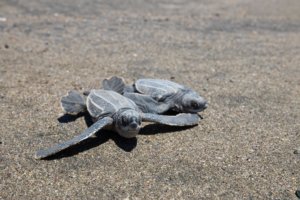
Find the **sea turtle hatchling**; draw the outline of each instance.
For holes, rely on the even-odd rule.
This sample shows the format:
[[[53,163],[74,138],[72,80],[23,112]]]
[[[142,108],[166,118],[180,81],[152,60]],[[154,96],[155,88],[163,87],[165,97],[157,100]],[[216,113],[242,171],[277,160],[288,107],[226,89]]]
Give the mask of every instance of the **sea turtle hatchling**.
[[[207,101],[196,92],[193,90],[187,87],[171,81],[159,79],[139,79],[131,85],[126,85],[123,78],[118,77],[114,76],[109,79],[104,79],[102,83],[103,89],[115,91],[130,99],[134,101],[143,112],[151,113],[162,114],[168,111],[173,111],[181,113],[196,113],[202,111],[207,108]]]
[[[90,137],[98,131],[103,128],[111,127],[121,135],[126,138],[131,138],[136,136],[140,129],[142,121],[156,122],[157,123],[176,126],[188,126],[197,125],[200,119],[198,115],[194,114],[184,113],[173,116],[167,116],[141,112],[135,103],[129,99],[113,91],[104,90],[100,89],[101,90],[91,90],[86,98],[75,91],[71,91],[61,99],[61,105],[66,114],[76,114],[87,111],[91,116],[95,122],[93,125],[88,128],[82,133],[72,139],[62,143],[57,144],[47,149],[37,151],[36,156],[37,159],[41,159],[49,156],[61,151],[82,141]]]

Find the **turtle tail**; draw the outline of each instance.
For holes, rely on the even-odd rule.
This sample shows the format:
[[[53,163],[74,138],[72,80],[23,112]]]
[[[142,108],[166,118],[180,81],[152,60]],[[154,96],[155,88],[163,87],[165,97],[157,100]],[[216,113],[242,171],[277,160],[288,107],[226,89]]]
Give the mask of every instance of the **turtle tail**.
[[[107,90],[111,90],[121,94],[123,94],[124,90],[126,86],[123,78],[115,76],[112,77],[108,79],[104,79],[102,82],[102,85],[103,89]]]
[[[72,90],[73,91],[69,91],[67,95],[62,97],[61,100],[61,106],[66,114],[76,115],[87,110],[85,99],[79,92]]]

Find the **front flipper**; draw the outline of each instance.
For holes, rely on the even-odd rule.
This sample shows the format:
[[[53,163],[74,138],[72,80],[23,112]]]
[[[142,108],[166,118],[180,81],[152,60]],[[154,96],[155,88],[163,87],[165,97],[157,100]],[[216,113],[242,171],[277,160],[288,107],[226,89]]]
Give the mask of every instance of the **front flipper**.
[[[200,118],[197,114],[184,113],[178,114],[174,116],[162,115],[147,113],[142,113],[142,117],[143,121],[155,122],[158,123],[173,126],[191,126],[199,124]]]
[[[169,110],[170,106],[168,104],[161,102],[159,102],[155,100],[151,97],[150,96],[137,93],[125,93],[122,95],[132,100],[139,108],[142,112],[147,113],[155,113],[160,114],[165,112]]]
[[[69,147],[79,143],[80,142],[90,137],[95,133],[104,127],[113,123],[113,119],[109,117],[104,117],[106,118],[101,119],[85,130],[84,132],[77,136],[72,139],[65,142],[54,145],[54,146],[44,150],[40,150],[36,152],[35,158],[37,159],[41,159],[52,155],[65,149],[69,148]]]

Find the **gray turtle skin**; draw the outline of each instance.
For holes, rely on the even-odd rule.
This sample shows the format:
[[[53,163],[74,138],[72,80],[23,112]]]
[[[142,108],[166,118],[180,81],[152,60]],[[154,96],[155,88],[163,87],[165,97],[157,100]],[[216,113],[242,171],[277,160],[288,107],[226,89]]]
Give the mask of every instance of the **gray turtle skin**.
[[[207,101],[196,92],[193,90],[187,87],[171,81],[158,79],[138,79],[134,84],[130,85],[126,85],[123,79],[115,76],[111,78],[103,80],[102,85],[103,89],[115,91],[130,99],[135,102],[142,111],[147,113],[151,113],[162,114],[168,111],[175,111],[181,113],[196,113],[202,111],[207,108]]]
[[[62,143],[57,144],[47,149],[37,151],[35,158],[40,159],[45,158],[72,146],[90,137],[102,128],[112,127],[117,133],[123,137],[128,138],[136,137],[140,130],[142,121],[146,121],[175,126],[188,126],[197,125],[200,119],[198,115],[192,114],[179,114],[175,116],[171,116],[159,115],[151,113],[143,113],[133,101],[113,91],[105,90],[99,89],[101,90],[91,90],[86,98],[76,91],[71,91],[61,99],[61,105],[65,113],[70,114],[78,114],[82,112],[88,112],[95,123],[80,134],[72,139]]]

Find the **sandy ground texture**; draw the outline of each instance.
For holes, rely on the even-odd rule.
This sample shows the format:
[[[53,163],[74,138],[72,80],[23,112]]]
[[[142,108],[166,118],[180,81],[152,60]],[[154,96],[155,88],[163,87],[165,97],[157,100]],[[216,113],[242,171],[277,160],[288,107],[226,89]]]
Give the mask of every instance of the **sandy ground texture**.
[[[0,149],[1,185],[0,199],[250,199],[297,199],[295,193],[300,187],[300,128],[299,124],[300,106],[300,0],[268,0],[263,1],[243,0],[215,1],[205,0],[146,1],[142,0],[91,1],[77,0],[0,0],[0,7]],[[124,140],[112,132],[100,131],[96,136],[49,160],[34,160],[34,151],[71,138],[86,128],[88,123],[85,117],[74,119],[67,124],[59,104],[60,97],[72,88],[81,91],[99,87],[102,79],[113,75],[124,76],[129,83],[141,77],[168,78],[193,88],[209,101],[209,108],[202,113],[203,119],[197,127],[185,129],[150,124],[146,124],[137,139]]]

